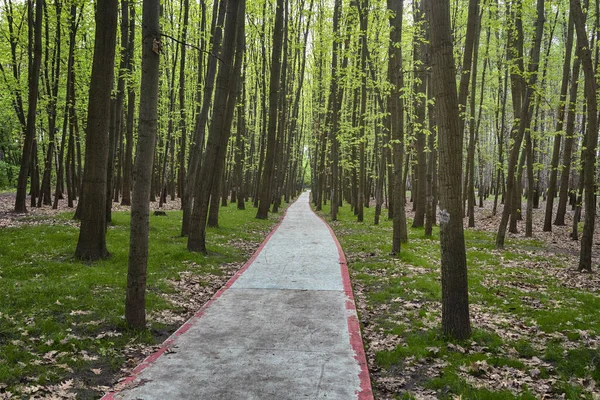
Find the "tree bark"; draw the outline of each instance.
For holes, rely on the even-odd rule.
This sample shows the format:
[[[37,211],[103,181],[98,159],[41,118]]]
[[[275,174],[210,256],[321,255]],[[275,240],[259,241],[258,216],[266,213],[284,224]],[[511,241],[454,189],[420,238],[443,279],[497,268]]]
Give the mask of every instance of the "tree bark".
[[[236,52],[236,37],[238,33],[238,26],[243,24],[243,18],[238,18],[239,14],[244,15],[245,5],[245,0],[229,0],[227,3],[225,27],[223,42],[223,51],[221,55],[221,63],[217,77],[212,124],[211,125],[204,158],[195,183],[193,208],[190,223],[190,230],[187,245],[188,250],[198,252],[206,253],[206,222],[208,214],[209,201],[213,186],[220,177],[216,175],[219,159],[220,148],[227,144],[237,89],[235,75],[237,68],[234,67],[234,56],[242,57],[244,53]]]
[[[146,324],[145,299],[148,253],[149,215],[149,202],[157,127],[158,111],[158,92],[161,37],[160,32],[160,0],[144,0],[142,15],[142,75],[139,117],[139,133],[136,151],[136,159],[134,169],[134,184],[132,196],[130,231],[130,247],[129,251],[125,313],[127,324],[136,329],[144,329]]]
[[[108,257],[109,253],[106,247],[106,217],[107,167],[109,147],[108,135],[110,108],[110,98],[114,75],[114,64],[116,40],[118,5],[117,0],[106,0],[98,3],[96,10],[96,26],[103,29],[96,29],[92,71],[90,82],[86,139],[85,166],[83,181],[81,220],[80,232],[75,257],[81,260],[92,261]]]
[[[47,6],[45,10],[46,26],[45,30],[46,34],[46,66],[45,71],[46,79],[46,91],[49,97],[50,97],[46,108],[48,116],[48,146],[44,164],[44,171],[41,188],[41,194],[39,199],[38,206],[52,204],[51,193],[51,182],[52,168],[54,161],[56,146],[56,135],[57,105],[61,66],[60,58],[61,54],[62,30],[61,22],[62,14],[62,3],[59,1],[55,1],[56,23],[56,33],[55,40],[56,44],[53,53],[50,72],[47,64],[49,56],[49,31],[47,13]]]
[[[182,28],[181,41],[181,56],[179,76],[179,104],[180,112],[179,127],[180,131],[179,146],[179,164],[177,182],[178,180],[178,191],[179,197],[183,199],[185,197],[186,185],[186,173],[185,164],[186,158],[187,136],[185,97],[185,72],[187,48],[187,33],[189,21],[189,0],[183,0],[184,15]]]
[[[28,83],[29,87],[27,120],[25,132],[25,136],[18,180],[14,212],[23,213],[27,212],[26,204],[27,186],[30,165],[32,160],[33,145],[36,131],[36,120],[39,85],[39,78],[41,66],[42,52],[42,12],[44,4],[43,0],[36,0],[35,5],[35,16],[34,18],[33,0],[28,0],[29,26],[34,28],[32,48],[33,52],[33,59],[29,66]]]
[[[259,203],[256,218],[261,219],[267,219],[271,201],[272,181],[273,181],[275,156],[277,125],[279,92],[280,88],[281,66],[281,60],[283,44],[283,36],[284,14],[285,0],[277,0],[275,23],[273,34],[272,57],[269,93],[269,109],[267,134],[266,153],[261,181],[261,187],[259,193]]]
[[[571,171],[572,156],[574,143],[576,139],[575,126],[577,102],[578,98],[579,80],[581,65],[581,60],[577,56],[573,63],[573,69],[571,77],[571,83],[567,115],[567,120],[565,128],[565,144],[563,150],[562,166],[559,190],[559,199],[556,216],[554,221],[554,225],[561,226],[565,225],[564,219],[566,211],[569,194],[569,182]]]
[[[515,214],[514,206],[516,202],[516,196],[521,196],[520,191],[516,190],[516,187],[520,187],[515,180],[515,170],[517,166],[519,153],[526,129],[530,128],[532,109],[532,100],[534,93],[534,86],[537,80],[537,75],[543,31],[544,15],[544,0],[537,0],[537,9],[536,34],[531,53],[531,60],[528,68],[530,76],[527,85],[524,98],[520,108],[520,117],[517,130],[514,135],[514,143],[511,151],[508,168],[506,201],[496,239],[496,248],[503,248],[507,224],[510,216]],[[517,111],[520,102],[518,97],[513,96],[513,101],[518,101],[514,107]],[[516,90],[517,94],[522,90]],[[519,76],[518,81],[522,80]],[[520,22],[520,15],[518,18]]]
[[[357,214],[358,222],[363,222],[364,218],[364,211],[365,203],[369,203],[369,197],[365,195],[366,189],[366,166],[365,160],[366,132],[367,117],[366,113],[367,95],[367,56],[368,10],[369,4],[367,0],[358,0],[361,37],[360,42],[360,53],[361,79],[360,93],[361,97],[360,102],[360,122],[359,145],[359,176]]]
[[[214,1],[213,12],[214,16],[211,29],[213,33],[212,35],[210,51],[212,56],[208,59],[206,75],[204,82],[204,90],[202,94],[202,107],[196,115],[194,131],[194,139],[191,146],[186,185],[190,190],[184,192],[184,196],[182,200],[183,211],[182,228],[181,236],[187,236],[189,233],[189,229],[195,189],[195,184],[200,168],[200,163],[204,147],[206,128],[210,108],[211,100],[213,95],[215,78],[217,70],[217,56],[220,52],[223,31],[222,30],[223,23],[225,16],[225,1]],[[201,96],[199,90],[197,96],[199,101]],[[202,73],[200,68],[198,74]]]
[[[238,84],[238,96],[240,100],[237,107],[237,127],[235,147],[235,164],[234,171],[235,188],[237,199],[237,210],[245,210],[245,197],[246,197],[244,181],[244,175],[245,149],[247,138],[246,130],[245,95],[245,73],[240,77],[240,81]]]
[[[477,8],[475,32],[474,33],[474,46],[471,73],[471,84],[469,132],[469,141],[467,153],[466,168],[466,191],[463,195],[467,202],[468,227],[475,227],[474,209],[475,201],[475,153],[477,140],[476,137],[476,129],[475,110],[477,86],[478,61],[481,24],[481,17]],[[482,85],[484,84],[482,79]]]
[[[568,23],[567,40],[565,46],[565,57],[563,67],[562,79],[560,95],[560,100],[558,112],[558,117],[554,139],[552,156],[550,168],[549,186],[548,187],[543,231],[552,231],[552,220],[554,201],[557,191],[558,166],[559,162],[561,145],[561,138],[563,134],[563,125],[565,116],[566,100],[569,80],[569,76],[571,69],[571,57],[574,33],[574,25],[572,15],[570,13]]]
[[[433,84],[436,103],[436,119],[438,127],[439,152],[440,216],[440,231],[442,282],[442,329],[445,335],[461,340],[469,337],[471,332],[469,310],[466,254],[462,218],[463,212],[461,190],[463,133],[460,128],[459,105],[456,89],[456,79],[453,52],[453,45],[450,27],[450,5],[448,0],[430,0],[434,11],[430,16]]]
[[[424,60],[426,56],[426,45],[424,37],[424,32],[420,29],[419,34],[415,35],[413,46],[415,74],[414,85],[414,101],[413,132],[416,138],[415,143],[416,156],[415,175],[415,187],[412,188],[413,192],[413,204],[415,211],[412,227],[415,228],[424,226],[426,209],[427,175],[427,154],[425,150],[427,138],[425,117],[426,111],[426,76]],[[423,26],[424,14],[424,5],[422,0],[420,8],[415,0],[414,4],[415,10],[414,14],[415,22],[415,26]]]
[[[125,152],[123,163],[123,181],[121,205],[131,205],[131,183],[133,160],[133,141],[135,102],[136,92],[133,84],[128,84],[127,115],[126,123]],[[127,73],[130,77],[133,73],[133,63],[135,36],[135,7],[133,2],[128,1],[129,13],[129,26],[128,31],[129,35],[127,47],[128,57]]]
[[[404,85],[404,80],[402,68],[402,53],[400,45],[402,41],[403,0],[388,0],[387,5],[393,14],[390,18],[390,36],[388,74],[388,78],[393,87],[388,100],[391,124],[391,134],[393,169],[393,178],[392,185],[389,190],[393,193],[393,222],[392,255],[400,254],[401,243],[406,241],[406,224],[403,175],[404,141],[404,101],[400,94]]]
[[[587,137],[585,149],[582,151],[584,198],[585,216],[583,232],[581,241],[580,256],[578,270],[591,272],[594,227],[596,214],[595,173],[596,150],[598,139],[597,90],[596,73],[592,60],[592,55],[589,42],[585,28],[585,18],[581,8],[581,0],[570,0],[570,7],[577,35],[577,44],[579,57],[582,63],[585,79],[585,91],[587,103]]]

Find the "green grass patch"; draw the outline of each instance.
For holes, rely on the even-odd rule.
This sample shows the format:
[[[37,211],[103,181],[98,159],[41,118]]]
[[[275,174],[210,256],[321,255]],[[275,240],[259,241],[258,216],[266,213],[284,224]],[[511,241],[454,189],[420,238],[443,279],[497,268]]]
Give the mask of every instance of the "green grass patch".
[[[70,223],[73,213],[64,213],[47,220],[36,217],[25,217],[27,224],[17,228],[0,229],[0,355],[0,382],[7,386],[5,390],[14,391],[23,385],[51,385],[70,378],[83,381],[91,385],[110,385],[125,361],[124,347],[133,343],[153,344],[163,340],[178,326],[162,324],[150,319],[147,331],[139,332],[129,330],[123,320],[129,244],[129,212],[113,212],[113,223],[107,231],[107,246],[111,255],[108,259],[90,264],[78,262],[72,258],[78,237],[78,228]],[[282,213],[272,215],[268,221],[255,219],[255,210],[249,203],[244,211],[237,210],[235,205],[220,208],[219,228],[207,228],[208,255],[193,253],[186,250],[186,239],[180,236],[182,212],[178,211],[167,211],[167,217],[154,216],[150,218],[147,306],[148,313],[157,313],[167,310],[179,314],[189,312],[170,303],[162,294],[175,291],[169,280],[178,280],[182,271],[191,271],[201,279],[207,274],[218,275],[223,273],[219,266],[225,263],[241,263],[249,257],[247,251],[231,242],[242,240],[257,243],[263,239]],[[100,393],[80,393],[79,398],[95,398]]]
[[[439,229],[435,227],[431,238],[425,237],[423,228],[413,228],[408,220],[409,243],[403,244],[399,256],[391,256],[392,223],[383,214],[379,225],[373,225],[374,208],[365,208],[364,223],[358,223],[348,204],[340,208],[337,221],[330,222],[347,255],[352,281],[361,291],[359,298],[368,316],[362,331],[375,364],[373,380],[375,392],[398,398],[412,398],[414,394],[425,391],[437,398],[500,399],[533,399],[542,397],[591,398],[600,390],[593,382],[600,382],[600,349],[584,347],[585,339],[600,337],[600,296],[593,291],[570,286],[558,273],[565,268],[564,259],[546,250],[544,242],[538,239],[507,238],[505,250],[495,250],[495,233],[469,229],[465,230],[473,334],[470,339],[459,343],[447,340],[440,333],[441,297]],[[503,388],[503,381],[512,381],[520,376],[523,383],[509,390]],[[382,349],[378,347],[382,340],[394,340],[398,345]],[[329,208],[327,204],[321,214],[328,220]],[[395,380],[403,383],[393,389],[389,388]],[[370,340],[374,342],[375,350],[371,350]]]

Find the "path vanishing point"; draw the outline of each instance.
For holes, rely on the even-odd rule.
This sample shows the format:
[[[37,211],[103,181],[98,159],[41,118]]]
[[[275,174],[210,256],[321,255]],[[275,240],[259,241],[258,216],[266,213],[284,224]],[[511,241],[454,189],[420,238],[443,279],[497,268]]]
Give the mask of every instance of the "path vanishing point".
[[[260,400],[309,399],[368,400],[373,398],[354,301],[344,254],[332,230],[309,207],[309,194],[305,192],[288,209],[282,221],[267,238],[249,261],[210,301],[162,345],[161,349],[143,361],[121,385],[125,389],[105,395],[103,399],[152,400],[185,399],[228,400],[255,399]]]

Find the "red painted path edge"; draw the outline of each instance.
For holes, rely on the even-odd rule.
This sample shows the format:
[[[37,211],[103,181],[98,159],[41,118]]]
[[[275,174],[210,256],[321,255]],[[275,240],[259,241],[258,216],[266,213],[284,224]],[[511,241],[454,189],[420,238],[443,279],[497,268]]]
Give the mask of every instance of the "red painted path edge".
[[[355,353],[354,357],[359,365],[360,369],[359,377],[360,381],[360,391],[356,393],[358,400],[374,400],[367,362],[361,335],[360,324],[358,320],[354,297],[350,279],[346,257],[339,241],[330,225],[319,215],[311,208],[311,210],[325,225],[328,229],[337,247],[342,278],[345,295],[347,296],[346,305],[346,310],[349,311],[347,318],[348,329],[351,346]]]
[[[255,260],[271,238],[280,226],[287,214],[287,208],[279,221],[271,231],[246,263],[228,280],[226,284],[217,291],[196,313],[181,326],[168,338],[163,342],[158,350],[144,359],[132,372],[130,375],[116,385],[116,389],[104,395],[100,400],[116,400],[115,395],[122,390],[126,388],[136,380],[141,372],[153,364],[157,360],[173,345],[175,338],[182,335],[195,325],[204,314],[205,310],[223,294],[226,290],[230,288],[233,284],[249,267]]]

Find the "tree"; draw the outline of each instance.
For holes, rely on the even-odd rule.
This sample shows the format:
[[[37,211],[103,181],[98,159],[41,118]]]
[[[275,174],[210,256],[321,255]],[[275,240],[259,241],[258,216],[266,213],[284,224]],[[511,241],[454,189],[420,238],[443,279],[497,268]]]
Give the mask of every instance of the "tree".
[[[100,0],[96,8],[96,26],[103,29],[96,29],[93,61],[90,82],[86,138],[85,165],[83,177],[83,192],[80,200],[82,204],[81,224],[75,257],[82,260],[92,261],[108,257],[109,255],[106,245],[106,219],[107,167],[109,147],[108,135],[111,91],[113,86],[118,7],[118,0]]]
[[[392,254],[399,254],[402,242],[406,242],[407,238],[406,216],[404,206],[403,175],[404,139],[404,101],[401,94],[404,83],[404,78],[402,68],[402,53],[400,45],[402,41],[402,28],[403,0],[388,0],[387,5],[392,12],[390,19],[390,38],[389,51],[388,78],[392,86],[391,92],[388,99],[388,106],[390,114],[390,126],[392,142],[393,176],[393,184],[391,188],[393,201],[393,225]]]
[[[418,2],[414,2],[414,23],[418,30],[418,34],[414,34],[413,45],[413,51],[415,74],[413,82],[414,91],[413,96],[413,106],[414,114],[412,117],[413,134],[415,135],[416,164],[414,170],[414,180],[415,186],[412,190],[413,203],[415,211],[412,227],[423,227],[425,222],[427,181],[427,161],[426,142],[427,138],[425,121],[426,101],[426,77],[424,61],[426,54],[426,44],[423,35],[423,21],[424,17],[423,2],[419,6]]]
[[[123,175],[122,200],[121,205],[131,205],[131,180],[133,161],[133,144],[134,117],[136,92],[132,81],[134,48],[135,40],[135,4],[131,1],[127,1],[129,9],[129,20],[127,48],[127,72],[129,77],[128,90],[126,129],[125,142],[125,152],[123,160]]]
[[[463,213],[461,189],[463,133],[460,128],[459,107],[456,86],[456,77],[453,53],[453,45],[450,21],[450,0],[430,0],[431,4],[430,23],[430,34],[432,58],[432,72],[439,145],[439,166],[440,228],[442,291],[442,329],[445,334],[457,339],[466,339],[471,333],[469,314],[466,254],[462,218]]]
[[[206,225],[210,196],[212,192],[213,186],[220,177],[215,174],[220,160],[224,153],[219,150],[228,143],[237,93],[237,82],[241,68],[241,61],[244,52],[236,51],[237,37],[244,35],[238,33],[239,24],[243,25],[243,18],[238,19],[238,15],[244,15],[245,0],[236,1],[230,0],[227,4],[224,35],[223,40],[223,49],[220,59],[221,63],[217,78],[212,122],[207,141],[205,154],[194,187],[195,191],[187,247],[191,251],[206,253]]]
[[[554,140],[549,181],[543,231],[552,231],[552,220],[554,200],[557,190],[556,190],[561,143],[561,139],[565,114],[566,103],[566,99],[571,68],[571,56],[573,43],[574,29],[572,14],[569,14],[567,40],[565,46],[565,57],[563,67],[562,79],[560,95],[560,100],[558,112],[558,118]]]
[[[585,192],[585,220],[583,233],[581,241],[580,257],[578,270],[591,272],[593,239],[596,211],[596,197],[595,192],[596,188],[595,175],[596,151],[598,139],[597,91],[596,72],[593,64],[590,46],[585,28],[585,18],[581,6],[580,0],[570,0],[570,7],[577,34],[577,50],[582,63],[585,79],[585,92],[587,103],[587,138],[585,148],[582,152],[583,174],[583,184]]]
[[[192,210],[192,203],[195,191],[194,187],[200,167],[200,163],[205,140],[206,126],[208,118],[211,101],[213,95],[214,83],[217,70],[217,56],[220,52],[222,36],[222,27],[225,15],[225,1],[215,1],[213,5],[212,37],[210,51],[212,56],[208,59],[208,63],[203,92],[198,89],[197,95],[198,99],[202,98],[202,104],[201,109],[197,110],[194,131],[194,139],[191,146],[186,186],[190,189],[185,191],[182,200],[183,211],[182,228],[181,236],[187,236],[189,233],[189,228]],[[198,75],[202,75],[202,69],[199,67]],[[201,60],[201,54],[198,59]]]
[[[49,24],[47,6],[45,9],[45,17],[46,21],[45,32],[46,39],[45,50],[45,65],[44,72],[46,92],[46,96],[48,96],[48,103],[46,108],[48,123],[48,144],[46,156],[44,162],[44,172],[40,191],[40,195],[37,206],[48,205],[52,205],[51,192],[51,183],[52,167],[54,163],[54,156],[56,145],[56,137],[57,105],[61,66],[60,57],[61,53],[62,23],[61,25],[62,11],[62,4],[60,0],[55,1],[56,22],[55,45],[50,63],[49,48],[50,44],[49,33]]]
[[[343,5],[341,0],[334,1],[333,30],[332,56],[331,67],[332,73],[331,77],[328,110],[328,118],[330,125],[326,124],[329,132],[331,167],[331,180],[330,184],[331,188],[331,208],[330,213],[332,221],[336,221],[341,197],[339,187],[339,158],[340,160],[339,148],[340,148],[338,135],[340,114],[340,108],[342,101],[343,92],[338,82],[340,73],[338,69],[338,57],[341,52],[340,25],[340,21],[342,14],[342,9]],[[343,58],[341,70],[345,69],[347,62],[347,57]],[[325,145],[322,150],[325,152]]]
[[[512,226],[511,232],[516,232],[516,214],[521,198],[520,183],[519,179],[515,179],[515,173],[519,164],[519,154],[525,133],[530,127],[532,116],[534,89],[537,79],[544,20],[544,0],[537,0],[537,9],[536,32],[531,54],[527,82],[519,70],[523,71],[522,61],[523,47],[523,33],[520,7],[516,19],[516,39],[511,38],[510,42],[514,40],[514,56],[518,67],[513,69],[512,75],[513,83],[513,107],[516,118],[512,136],[514,141],[510,156],[508,167],[506,201],[496,239],[496,248],[503,248],[507,225],[510,217]]]
[[[128,267],[125,315],[128,325],[134,328],[141,329],[145,328],[145,302],[146,274],[148,258],[149,206],[149,200],[151,185],[152,167],[154,160],[154,150],[157,132],[159,67],[161,43],[160,18],[160,0],[144,0],[142,15],[142,75],[139,117],[139,130],[134,169],[134,183],[132,197],[130,229],[130,243]]]
[[[30,52],[33,50],[33,59],[30,63],[29,68],[28,81],[29,87],[27,119],[25,131],[25,137],[17,186],[17,190],[15,204],[15,212],[19,213],[23,213],[27,211],[25,202],[26,198],[28,175],[30,171],[29,168],[32,161],[33,148],[36,134],[36,122],[37,106],[39,87],[39,79],[42,55],[42,12],[44,4],[43,0],[36,0],[35,5],[35,17],[34,19],[33,0],[29,0],[28,5],[29,25],[34,27],[33,43],[29,42]]]
[[[278,111],[278,105],[280,85],[282,52],[284,32],[284,14],[285,0],[277,0],[275,20],[275,24],[273,32],[273,44],[269,90],[269,111],[265,163],[262,176],[259,197],[259,203],[256,218],[261,219],[267,219],[272,197],[272,185],[274,170],[276,139]]]

